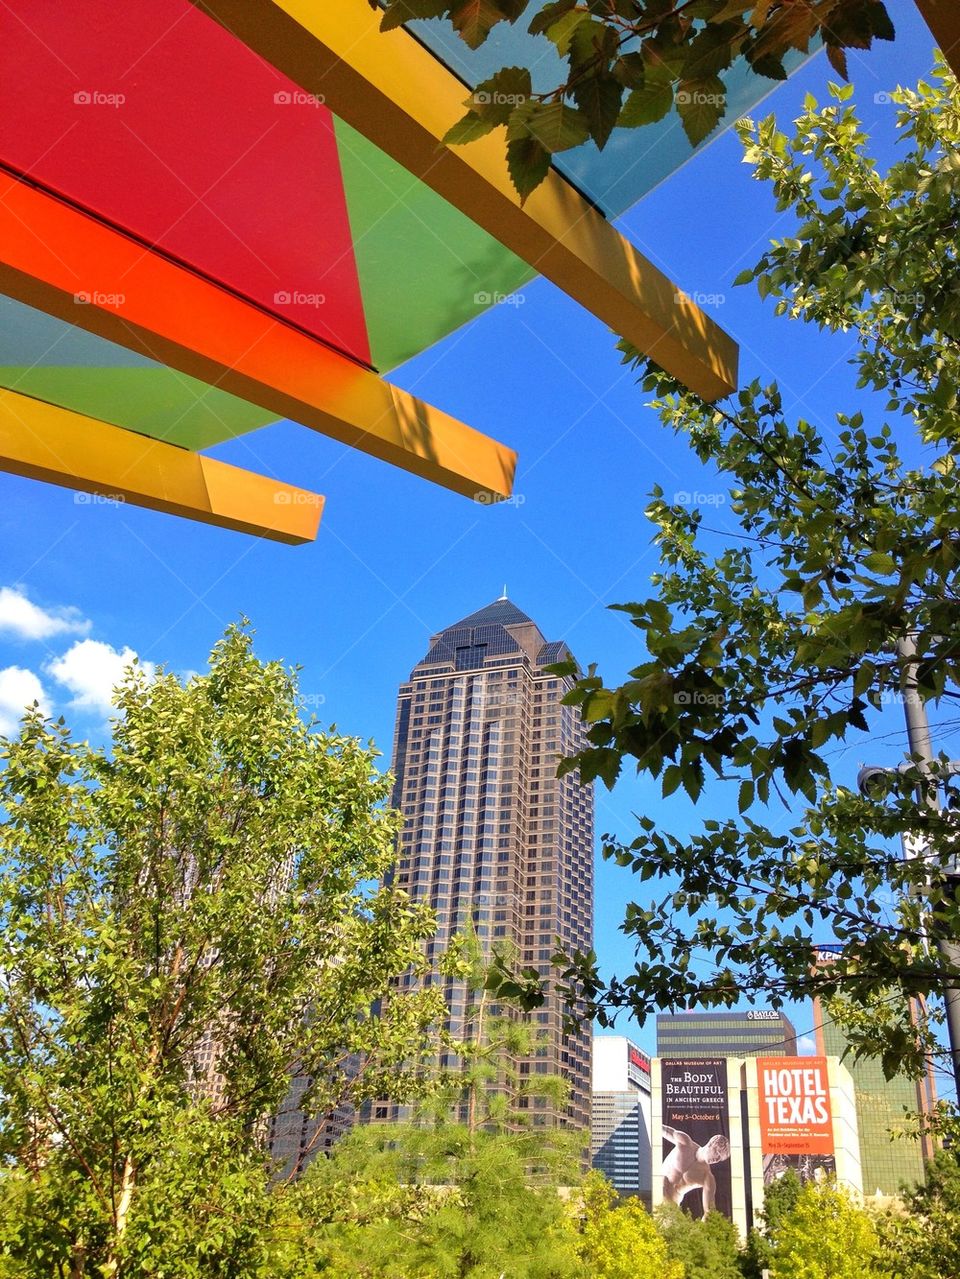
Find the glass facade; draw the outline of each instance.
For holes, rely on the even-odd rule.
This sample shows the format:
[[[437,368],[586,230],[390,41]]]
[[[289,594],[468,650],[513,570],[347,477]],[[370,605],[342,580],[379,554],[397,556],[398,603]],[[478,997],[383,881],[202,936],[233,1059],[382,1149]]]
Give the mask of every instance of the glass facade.
[[[843,1057],[850,1043],[841,1027],[834,1023],[819,996],[813,998],[818,1052],[838,1055],[842,1059],[854,1080],[864,1195],[895,1196],[905,1186],[914,1186],[924,1180],[924,1162],[934,1154],[929,1135],[922,1138],[908,1135],[911,1126],[905,1112],[930,1114],[936,1099],[932,1073],[919,1082],[901,1075],[887,1081],[878,1060],[872,1059],[854,1060],[852,1056]],[[843,947],[833,943],[817,946],[816,967],[827,967]],[[911,1000],[911,1014],[915,1024],[926,1018],[922,1003]]]
[[[649,1115],[645,1114],[639,1089],[626,1092],[594,1093],[592,1098],[593,1112],[591,1128],[591,1163],[593,1168],[603,1173],[622,1196],[637,1196],[649,1209],[651,1201],[652,1158],[649,1129]],[[646,1110],[649,1111],[649,1095],[646,1096]]]
[[[925,1108],[923,1096],[916,1082],[904,1076],[886,1080],[879,1060],[854,1061],[850,1056],[844,1061],[854,1080],[864,1195],[897,1195],[904,1185],[912,1187],[924,1180],[923,1157],[920,1141],[914,1136],[907,1135],[911,1126],[904,1111],[916,1114],[918,1107]],[[817,1000],[817,1040],[826,1053],[842,1057],[849,1044],[843,1032],[822,1010]]]
[[[598,1035],[593,1038],[591,1145],[591,1165],[606,1177],[621,1196],[637,1196],[649,1209],[652,1195],[651,1100],[651,1062],[647,1054],[624,1036]]]

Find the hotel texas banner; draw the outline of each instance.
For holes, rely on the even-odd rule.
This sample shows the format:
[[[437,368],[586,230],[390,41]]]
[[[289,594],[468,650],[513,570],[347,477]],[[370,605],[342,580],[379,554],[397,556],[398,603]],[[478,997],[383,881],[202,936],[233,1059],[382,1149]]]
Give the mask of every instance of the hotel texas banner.
[[[758,1058],[757,1064],[761,1144],[765,1184],[769,1184],[792,1167],[804,1181],[836,1170],[833,1123],[826,1057]]]

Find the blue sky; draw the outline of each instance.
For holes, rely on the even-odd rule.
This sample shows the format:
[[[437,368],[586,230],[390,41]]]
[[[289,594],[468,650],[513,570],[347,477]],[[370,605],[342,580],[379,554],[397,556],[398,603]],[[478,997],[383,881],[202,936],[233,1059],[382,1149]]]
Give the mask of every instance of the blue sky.
[[[279,424],[218,449],[216,455],[322,492],[328,502],[317,543],[293,549],[0,475],[0,730],[6,701],[34,689],[83,734],[104,737],[104,697],[113,673],[128,654],[181,671],[201,669],[211,646],[229,622],[245,614],[255,626],[259,654],[302,666],[302,686],[321,718],[390,752],[396,688],[425,650],[430,634],[497,597],[506,582],[510,597],[537,620],[548,639],[564,639],[584,664],[595,661],[612,681],[642,658],[633,629],[608,604],[647,596],[655,559],[643,513],[650,488],[704,495],[719,547],[732,527],[719,485],[649,411],[604,326],[543,281],[537,281],[399,371],[396,382],[520,451],[516,500],[494,508],[473,504],[291,424]],[[772,235],[789,233],[766,190],[750,179],[735,136],[727,132],[621,220],[627,236],[689,294],[715,295],[707,309],[742,343],[742,378],[779,378],[788,410],[831,430],[835,410],[857,405],[845,342],[775,317],[751,288],[733,290],[732,278],[758,258]],[[897,5],[898,43],[850,58],[856,102],[881,158],[890,158],[895,109],[883,99],[897,83],[913,83],[931,68],[932,39],[911,5]],[[696,811],[680,796],[663,802],[656,785],[628,777],[612,795],[598,791],[598,830],[630,834],[633,812],[646,813],[680,834],[708,816],[724,816],[733,796],[711,793]],[[626,970],[631,950],[616,930],[631,892],[642,894],[626,871],[598,865],[596,946],[607,972]],[[831,74],[822,53],[762,104],[785,124],[796,115],[806,91],[823,100]],[[860,761],[894,762],[904,747],[895,709],[879,721],[869,743],[837,758],[837,778],[852,781]],[[624,1021],[618,1028],[653,1050],[653,1025],[638,1030]],[[800,1032],[813,1026],[809,1007],[794,1014]]]

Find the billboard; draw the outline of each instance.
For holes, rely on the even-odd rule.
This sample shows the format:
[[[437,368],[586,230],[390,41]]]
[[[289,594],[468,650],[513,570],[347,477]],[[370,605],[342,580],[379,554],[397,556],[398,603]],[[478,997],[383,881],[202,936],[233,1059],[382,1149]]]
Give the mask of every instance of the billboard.
[[[663,1058],[661,1062],[663,1200],[677,1205],[694,1217],[705,1217],[710,1210],[717,1210],[732,1220],[731,1153],[727,1082],[727,1061],[723,1058]]]
[[[765,1184],[769,1184],[792,1167],[804,1181],[835,1170],[835,1149],[827,1061],[825,1057],[797,1058],[778,1057],[757,1059],[760,1127]]]
[[[650,1058],[644,1053],[632,1045],[628,1045],[627,1075],[628,1081],[648,1091],[651,1089]]]

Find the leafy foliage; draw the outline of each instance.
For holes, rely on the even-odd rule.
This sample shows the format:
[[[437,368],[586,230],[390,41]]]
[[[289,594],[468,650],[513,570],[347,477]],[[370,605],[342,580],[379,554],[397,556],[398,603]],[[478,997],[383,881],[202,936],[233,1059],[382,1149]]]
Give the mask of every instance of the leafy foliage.
[[[469,1131],[509,1129],[514,1132],[528,1127],[531,1102],[561,1113],[567,1101],[570,1084],[559,1076],[546,1074],[520,1075],[518,1059],[533,1057],[546,1036],[525,1015],[522,1001],[514,997],[498,978],[514,966],[514,954],[498,945],[487,955],[472,923],[454,937],[439,964],[442,974],[465,984],[476,1000],[465,1007],[461,1034],[447,1045],[460,1057],[460,1069],[440,1071],[425,1105],[438,1119],[455,1112],[464,1116]],[[538,1139],[544,1153],[549,1151],[551,1142],[541,1133]]]
[[[760,1217],[760,1228],[753,1227],[748,1236],[747,1244],[740,1261],[741,1269],[744,1279],[764,1279],[764,1271],[771,1268],[773,1243],[781,1220],[795,1211],[803,1184],[795,1170],[788,1168],[783,1175],[764,1188],[764,1199]]]
[[[420,1125],[374,1125],[357,1128],[339,1143],[331,1160],[316,1160],[305,1175],[302,1193],[311,1197],[313,1221],[320,1223],[321,1251],[332,1273],[398,1279],[421,1275],[425,1279],[495,1279],[504,1272],[526,1279],[574,1279],[582,1274],[577,1252],[574,1223],[557,1191],[558,1177],[579,1178],[567,1143],[565,1175],[558,1166],[551,1177],[529,1184],[528,1161],[541,1158],[542,1131],[470,1130],[466,1124],[440,1122]]]
[[[656,1214],[657,1222],[665,1239],[669,1255],[677,1266],[682,1267],[684,1275],[698,1279],[741,1279],[739,1234],[732,1222],[717,1211],[710,1212],[705,1219],[695,1219],[676,1205],[666,1204]]]
[[[905,1211],[889,1213],[879,1224],[883,1273],[891,1279],[935,1279],[960,1273],[960,1159],[957,1148],[939,1152],[928,1166],[926,1184],[913,1190],[907,1197]]]
[[[701,1279],[697,1271],[685,1271],[682,1263],[672,1257],[662,1233],[654,1220],[636,1199],[629,1198],[617,1202],[615,1193],[599,1174],[593,1173],[586,1180],[583,1193],[584,1211],[581,1226],[580,1251],[591,1276],[597,1279],[634,1279],[639,1274],[654,1275],[661,1279]]]
[[[641,1019],[659,1007],[722,1006],[758,995],[772,1001],[846,992],[859,1004],[891,1000],[892,1017],[862,1027],[861,1049],[883,1055],[885,1069],[919,1068],[915,1037],[904,1018],[907,996],[931,994],[959,976],[957,965],[926,941],[960,934],[960,906],[952,884],[960,833],[952,810],[918,803],[916,795],[948,794],[949,762],[909,762],[863,794],[831,775],[830,752],[870,726],[872,714],[893,699],[953,705],[960,673],[955,622],[960,601],[958,347],[956,157],[960,143],[960,94],[942,62],[935,82],[896,94],[905,155],[883,175],[877,169],[845,87],[822,109],[810,98],[790,137],[771,119],[741,125],[748,161],[800,223],[794,236],[775,243],[749,277],[784,313],[853,337],[860,387],[883,392],[897,432],[871,396],[858,412],[838,413],[834,440],[805,420],[788,421],[777,384],[750,383],[724,404],[706,404],[646,363],[640,377],[664,425],[679,433],[728,486],[729,509],[739,525],[736,544],[714,556],[704,548],[701,511],[668,502],[658,489],[647,511],[661,559],[653,598],[620,605],[638,631],[646,654],[621,685],[607,686],[593,668],[569,695],[589,725],[589,747],[562,766],[612,786],[626,761],[660,781],[664,797],[682,788],[695,804],[708,789],[742,816],[704,822],[689,838],[672,835],[646,815],[629,841],[605,836],[604,856],[669,889],[650,905],[630,904],[623,927],[638,945],[634,972],[605,986],[591,954],[570,957],[567,980],[603,1021],[624,1006]],[[812,971],[814,938],[843,943],[833,963]],[[923,855],[905,859],[890,841],[906,836]],[[925,452],[926,470],[907,465],[902,450]],[[768,808],[781,802],[791,817],[787,829]],[[706,951],[717,970],[706,971],[692,958]]]
[[[431,1048],[430,1028],[440,1015],[439,995],[391,993],[391,979],[422,960],[421,939],[432,932],[433,918],[393,890],[369,888],[391,864],[397,817],[384,806],[389,782],[374,771],[372,751],[304,723],[294,677],[278,664],[257,661],[248,632],[233,627],[212,652],[209,673],[184,684],[162,672],[152,684],[134,668],[119,691],[111,754],[74,741],[65,725],[28,713],[19,738],[5,744],[0,787],[0,915],[6,946],[0,997],[0,1152],[4,1165],[0,1244],[29,1276],[222,1275],[252,1272],[266,1245],[269,1167],[258,1145],[295,1069],[312,1075],[315,1113],[383,1090],[409,1096],[418,1089],[417,1058]],[[365,1066],[349,1085],[340,1063],[358,1053]]]
[[[869,1215],[856,1204],[844,1188],[828,1182],[807,1182],[802,1188],[793,1207],[779,1219],[774,1237],[770,1269],[771,1279],[879,1279],[888,1273],[880,1268],[877,1231]]]
[[[846,48],[869,49],[874,39],[893,39],[894,28],[884,0],[819,0],[813,4],[788,0],[580,0],[557,0],[531,5],[528,0],[388,0],[381,23],[385,31],[415,19],[446,17],[471,49],[480,47],[498,24],[528,18],[527,31],[550,42],[566,65],[566,78],[548,91],[535,93],[518,68],[500,68],[466,101],[467,114],[446,136],[450,144],[464,144],[505,124],[510,173],[523,199],[546,177],[551,155],[591,139],[602,150],[615,127],[637,127],[658,121],[675,106],[692,145],[709,135],[726,113],[726,73],[741,56],[754,73],[775,80],[786,78],[784,59],[793,51],[806,52],[820,39],[835,69],[846,77]]]

